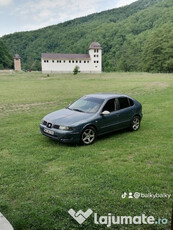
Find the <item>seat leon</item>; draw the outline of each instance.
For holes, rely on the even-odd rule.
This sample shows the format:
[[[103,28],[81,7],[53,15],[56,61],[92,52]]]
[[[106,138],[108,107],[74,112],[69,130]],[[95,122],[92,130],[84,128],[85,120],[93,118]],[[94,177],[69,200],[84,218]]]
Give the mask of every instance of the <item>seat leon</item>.
[[[78,143],[80,142],[86,145],[92,144],[95,141],[96,137],[101,135],[125,128],[129,128],[133,131],[137,131],[140,127],[140,123],[142,118],[142,104],[133,98],[126,95],[121,94],[105,93],[97,93],[83,96],[67,107],[53,112],[45,116],[42,121],[40,125],[40,129],[42,134],[53,139],[66,143]]]

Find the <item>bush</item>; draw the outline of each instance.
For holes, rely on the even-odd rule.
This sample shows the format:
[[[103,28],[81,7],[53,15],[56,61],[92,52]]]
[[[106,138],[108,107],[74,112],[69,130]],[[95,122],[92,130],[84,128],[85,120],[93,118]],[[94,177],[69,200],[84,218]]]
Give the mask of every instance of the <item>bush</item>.
[[[74,70],[73,71],[74,76],[75,75],[79,73],[80,71],[79,70],[79,66],[75,66]]]

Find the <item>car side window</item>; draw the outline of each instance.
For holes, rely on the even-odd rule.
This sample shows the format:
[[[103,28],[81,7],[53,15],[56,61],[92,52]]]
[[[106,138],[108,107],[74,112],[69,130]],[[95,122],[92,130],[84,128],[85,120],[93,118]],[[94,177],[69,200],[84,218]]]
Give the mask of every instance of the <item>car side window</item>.
[[[121,97],[117,100],[119,100],[119,109],[123,109],[129,107],[130,105],[129,101],[127,97]]]
[[[116,105],[116,99],[112,99],[108,100],[104,107],[103,106],[102,113],[103,111],[107,111],[111,112],[115,111],[117,106]]]
[[[129,98],[130,107],[131,106],[133,106],[134,105],[134,101],[133,100]]]

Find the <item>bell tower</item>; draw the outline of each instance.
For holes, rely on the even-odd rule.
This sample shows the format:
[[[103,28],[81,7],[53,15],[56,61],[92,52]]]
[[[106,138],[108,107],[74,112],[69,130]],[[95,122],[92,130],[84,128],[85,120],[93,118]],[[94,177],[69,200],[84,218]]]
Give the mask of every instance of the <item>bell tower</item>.
[[[17,54],[15,54],[14,59],[14,69],[15,71],[19,71],[20,73],[21,69],[21,59],[19,55]]]
[[[89,48],[89,53],[92,63],[92,65],[93,71],[100,72],[102,72],[102,49],[101,45],[97,42],[92,42]]]

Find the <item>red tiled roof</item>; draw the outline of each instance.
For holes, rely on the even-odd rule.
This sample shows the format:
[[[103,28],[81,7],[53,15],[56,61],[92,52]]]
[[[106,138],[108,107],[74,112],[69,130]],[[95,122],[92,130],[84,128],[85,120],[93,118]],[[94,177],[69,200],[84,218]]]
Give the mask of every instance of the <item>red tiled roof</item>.
[[[78,60],[90,60],[90,55],[88,54],[69,54],[53,53],[42,53],[42,59],[59,59],[64,60],[62,59],[66,59],[70,60],[68,59],[75,60],[73,59]]]

